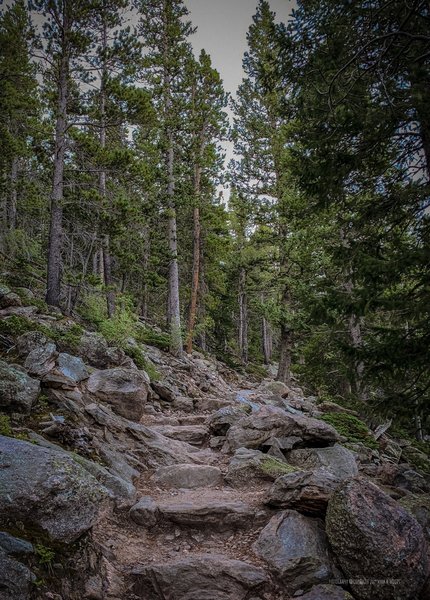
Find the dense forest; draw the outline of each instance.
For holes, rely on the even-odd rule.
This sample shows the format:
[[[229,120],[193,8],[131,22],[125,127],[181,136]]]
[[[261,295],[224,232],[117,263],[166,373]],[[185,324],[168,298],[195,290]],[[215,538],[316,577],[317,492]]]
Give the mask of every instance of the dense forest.
[[[324,399],[368,404],[370,411],[395,416],[421,440],[429,430],[430,256],[429,185],[430,163],[430,5],[428,0],[300,1],[287,24],[278,24],[267,0],[260,0],[247,35],[247,50],[243,59],[244,78],[234,97],[229,97],[207,51],[192,49],[194,28],[183,0],[34,0],[29,4],[18,0],[3,7],[0,18],[0,200],[2,277],[44,295],[46,303],[101,331],[107,339],[126,348],[138,319],[147,325],[147,336],[179,357],[196,349],[216,355],[233,367],[256,374],[277,362],[277,379],[288,383],[294,375],[308,391]],[[225,161],[225,142],[234,143],[234,159]]]

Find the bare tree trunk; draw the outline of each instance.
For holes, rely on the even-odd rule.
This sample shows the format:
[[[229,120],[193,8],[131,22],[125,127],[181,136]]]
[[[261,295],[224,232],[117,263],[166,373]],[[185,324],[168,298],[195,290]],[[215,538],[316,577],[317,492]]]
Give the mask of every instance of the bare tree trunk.
[[[289,383],[291,378],[290,365],[291,367],[291,357],[292,339],[291,332],[285,320],[282,320],[280,328],[280,340],[279,349],[280,349],[278,370],[276,379],[285,383]],[[282,298],[282,306],[287,307],[290,302],[290,294],[287,285],[285,283]]]
[[[241,359],[244,364],[247,364],[248,360],[248,323],[247,304],[246,281],[246,270],[242,267],[239,274],[239,292],[238,296],[239,302],[239,348]]]
[[[63,207],[64,175],[64,163],[66,140],[69,63],[68,36],[70,29],[67,4],[64,9],[62,26],[63,32],[63,42],[62,54],[59,69],[59,77],[57,89],[58,94],[54,152],[54,166],[51,205],[47,273],[47,282],[46,301],[48,305],[59,306],[61,290],[61,252],[63,229]]]
[[[110,248],[110,243],[108,235],[104,235],[102,240],[103,248],[102,257],[103,255],[103,270],[104,280],[106,288],[106,297],[108,317],[110,318],[114,315],[115,309],[115,293],[110,286],[112,281],[112,270]]]
[[[112,261],[110,253],[110,241],[109,236],[106,232],[103,236],[103,248],[104,282],[106,290],[106,301],[108,317],[110,318],[114,315],[115,309],[115,292],[113,288],[112,273]],[[105,88],[107,75],[107,70],[106,63],[104,60],[102,68],[100,87],[100,145],[103,151],[106,146],[106,92]],[[102,201],[103,206],[106,201],[106,170],[102,168],[99,175],[99,191]],[[107,29],[106,22],[103,22],[102,43],[103,52],[105,53],[107,48]]]
[[[180,312],[179,281],[178,251],[177,246],[177,231],[176,210],[174,202],[174,162],[173,135],[169,132],[168,137],[169,143],[169,147],[167,155],[168,181],[168,201],[169,205],[168,230],[168,239],[170,259],[169,270],[169,279],[168,283],[169,291],[169,314],[170,334],[171,338],[170,343],[170,350],[173,355],[181,358],[183,351]]]
[[[10,197],[10,204],[8,212],[8,226],[10,230],[15,230],[17,223],[17,205],[18,191],[17,187],[18,181],[18,164],[19,162],[17,157],[13,157],[11,165],[11,171],[10,180],[11,184]]]
[[[142,233],[144,250],[143,251],[143,262],[142,264],[144,273],[144,277],[142,289],[141,304],[140,315],[146,320],[148,317],[148,286],[147,277],[149,264],[150,252],[150,238],[149,227],[146,225],[143,229]]]
[[[193,213],[193,222],[194,226],[193,231],[193,258],[192,275],[191,298],[189,313],[187,348],[187,353],[192,354],[194,329],[196,320],[197,304],[199,284],[200,260],[200,211],[199,207],[195,207]]]
[[[264,364],[269,364],[271,360],[272,356],[272,344],[270,326],[268,322],[264,316],[262,318],[262,345],[264,360]]]

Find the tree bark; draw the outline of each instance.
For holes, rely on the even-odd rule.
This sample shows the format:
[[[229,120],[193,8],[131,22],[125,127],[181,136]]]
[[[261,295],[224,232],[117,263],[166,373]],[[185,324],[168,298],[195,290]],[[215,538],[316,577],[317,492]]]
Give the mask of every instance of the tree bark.
[[[200,232],[201,228],[200,223],[200,210],[198,206],[194,208],[193,215],[193,257],[192,274],[191,297],[189,313],[187,348],[187,353],[191,354],[192,352],[194,331],[196,320],[197,304],[199,285],[200,259]]]
[[[17,221],[17,207],[18,191],[17,187],[18,183],[18,165],[19,161],[17,157],[13,157],[11,165],[11,170],[10,179],[11,183],[10,198],[10,204],[8,212],[8,228],[12,231],[16,229]]]
[[[55,135],[53,183],[52,187],[48,255],[46,301],[48,305],[59,306],[61,290],[61,253],[63,229],[63,208],[64,176],[64,164],[66,140],[68,84],[69,70],[69,59],[68,36],[70,32],[70,25],[67,2],[64,7],[62,29],[62,53],[59,68],[59,76],[57,88],[58,97]]]
[[[292,338],[290,329],[284,319],[282,319],[280,327],[280,342],[279,346],[280,350],[278,370],[276,379],[285,383],[289,383],[291,378],[290,368],[291,364],[291,358]],[[290,302],[290,295],[286,283],[284,286],[282,298],[282,305],[286,307]]]
[[[262,346],[264,361],[265,364],[269,364],[271,360],[272,356],[272,343],[270,327],[268,322],[264,316],[262,318]]]
[[[104,282],[106,290],[106,302],[108,318],[113,317],[115,310],[115,292],[113,288],[112,273],[112,261],[110,253],[110,241],[109,236],[106,232],[103,236],[103,262]],[[106,147],[106,92],[105,87],[107,75],[107,70],[106,61],[103,60],[100,85],[100,121],[99,125],[100,129],[100,145],[103,152]],[[104,206],[106,202],[106,172],[105,168],[101,168],[99,176],[99,191],[101,198],[102,205]],[[102,50],[105,55],[107,47],[107,29],[106,22],[103,22],[102,41]]]
[[[248,360],[248,323],[247,304],[246,281],[246,270],[242,267],[239,274],[239,292],[238,296],[239,302],[239,348],[241,359],[243,364],[247,364]]]

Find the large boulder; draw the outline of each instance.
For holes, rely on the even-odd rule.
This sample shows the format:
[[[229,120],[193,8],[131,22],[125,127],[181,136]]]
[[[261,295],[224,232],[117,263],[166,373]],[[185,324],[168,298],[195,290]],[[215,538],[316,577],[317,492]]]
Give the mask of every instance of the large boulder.
[[[343,480],[358,474],[358,469],[356,461],[352,452],[340,444],[336,444],[331,447],[317,448],[295,449],[289,453],[288,458],[290,463],[304,470],[310,470],[323,468],[329,471],[340,480]]]
[[[224,436],[230,427],[251,412],[251,408],[244,404],[236,406],[226,406],[219,409],[210,416],[208,423],[211,434],[215,436]]]
[[[91,332],[84,332],[80,338],[79,347],[79,355],[89,364],[97,368],[108,368],[121,365],[126,360],[126,356],[123,350],[116,347],[110,347],[104,338],[100,334]]]
[[[288,593],[293,594],[299,590],[307,590],[313,585],[328,582],[332,574],[330,563],[328,546],[322,520],[305,517],[294,510],[286,510],[273,517],[262,531],[254,546],[254,550],[269,566],[277,578],[281,580]]]
[[[293,414],[272,406],[264,406],[251,415],[243,418],[228,430],[225,447],[226,451],[231,451],[241,447],[252,448],[258,448],[271,445],[271,441],[275,438],[299,438],[303,443],[322,446],[332,444],[339,440],[339,435],[333,427],[323,421],[298,414]]]
[[[20,523],[31,531],[38,530],[49,537],[53,542],[72,543],[96,522],[104,500],[107,496],[106,490],[82,467],[64,453],[41,447],[21,440],[0,436],[0,470],[1,474],[0,499],[0,527]]]
[[[58,355],[55,344],[48,341],[45,343],[37,346],[32,349],[27,356],[24,363],[24,366],[30,375],[41,378],[49,373],[55,366],[55,362]]]
[[[164,562],[139,566],[133,570],[131,576],[133,581],[132,592],[142,600],[207,600],[244,600],[253,597],[257,599],[259,590],[267,584],[267,577],[262,569],[241,561],[233,560],[214,554],[208,555],[198,555],[185,557],[175,562]]]
[[[248,485],[250,481],[259,480],[273,481],[282,475],[296,471],[297,469],[286,463],[264,453],[258,450],[253,450],[246,448],[239,448],[230,461],[226,475],[226,479],[230,485],[237,487]]]
[[[295,600],[353,600],[353,597],[346,591],[340,587],[334,585],[328,584],[324,584],[315,586],[308,592],[303,595],[297,597]]]
[[[34,583],[36,579],[35,575],[24,565],[6,554],[0,549],[0,596],[2,600],[30,600]]]
[[[115,368],[95,371],[89,378],[87,384],[87,388],[90,393],[96,400],[108,403],[117,414],[127,419],[135,421],[139,421],[144,413],[144,409],[147,399],[149,387],[149,379],[145,372],[132,369],[128,369],[120,367]]]
[[[372,483],[360,477],[345,481],[335,492],[329,502],[326,519],[327,533],[332,547],[346,576],[350,578],[352,591],[358,600],[411,600],[416,598],[424,585],[428,572],[427,547],[423,531],[418,522],[396,502]]]
[[[18,365],[11,365],[0,360],[0,408],[9,412],[20,412],[29,414],[38,397],[40,390],[40,385],[39,381],[31,378]]]
[[[324,515],[328,501],[331,496],[340,484],[340,480],[328,470],[324,469],[319,469],[315,471],[298,471],[287,474],[277,478],[273,484],[268,494],[266,501],[268,505],[280,508],[291,508],[307,514],[320,515]]]
[[[63,375],[74,381],[76,384],[88,378],[89,377],[89,373],[83,360],[79,357],[74,356],[67,353],[60,353],[57,360],[57,371]]]
[[[223,485],[223,477],[221,471],[216,467],[206,465],[184,464],[178,464],[178,465],[162,467],[157,470],[154,476],[154,482],[159,486],[165,488],[175,488],[194,489],[204,487],[211,487]]]

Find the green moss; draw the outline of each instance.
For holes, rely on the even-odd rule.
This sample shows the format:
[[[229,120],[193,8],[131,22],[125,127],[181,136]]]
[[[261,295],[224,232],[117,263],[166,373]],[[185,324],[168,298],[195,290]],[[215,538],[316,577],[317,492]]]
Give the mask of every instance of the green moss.
[[[35,553],[37,557],[40,564],[50,566],[55,558],[55,553],[52,549],[47,547],[40,543],[35,545]]]
[[[17,315],[13,315],[9,317],[0,321],[0,334],[7,336],[19,336],[29,331],[38,329],[36,324],[31,321],[27,318],[23,316]]]
[[[348,442],[357,443],[361,442],[369,448],[376,449],[379,447],[371,432],[365,423],[353,415],[345,413],[328,413],[319,418],[332,426],[337,430],[339,434],[346,438]]]
[[[275,478],[276,478],[282,475],[289,474],[300,470],[295,467],[286,463],[280,461],[275,458],[271,457],[267,457],[262,460],[260,464],[260,468],[263,473]]]
[[[416,470],[430,475],[430,459],[427,453],[423,452],[419,449],[413,446],[408,446],[402,449],[402,459],[404,459],[408,462],[415,467]]]
[[[0,435],[6,436],[9,437],[13,437],[13,433],[10,420],[10,417],[6,415],[0,414]]]
[[[53,330],[50,337],[55,341],[60,342],[72,350],[78,351],[83,332],[83,328],[78,324],[74,324],[66,330],[61,332],[57,330]]]

